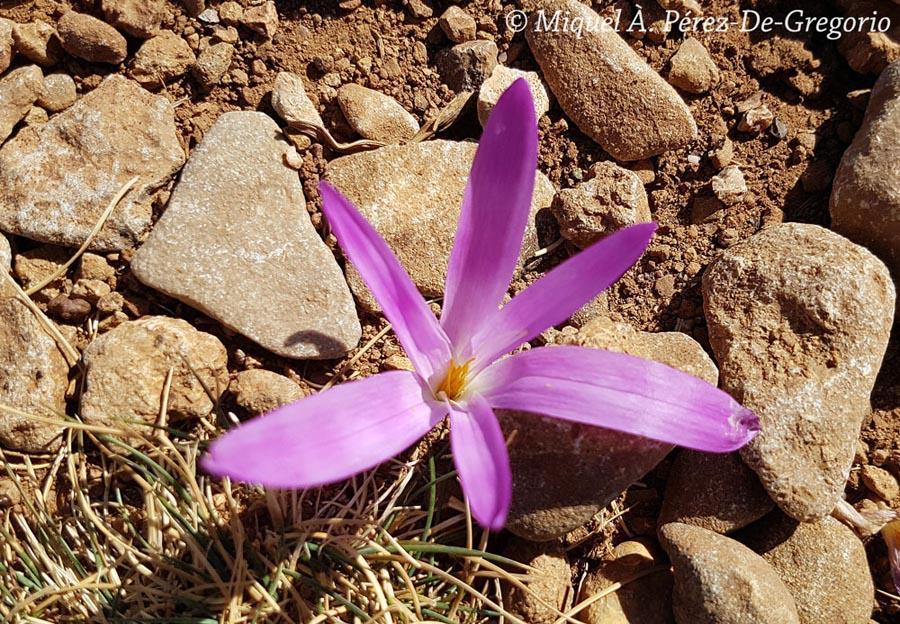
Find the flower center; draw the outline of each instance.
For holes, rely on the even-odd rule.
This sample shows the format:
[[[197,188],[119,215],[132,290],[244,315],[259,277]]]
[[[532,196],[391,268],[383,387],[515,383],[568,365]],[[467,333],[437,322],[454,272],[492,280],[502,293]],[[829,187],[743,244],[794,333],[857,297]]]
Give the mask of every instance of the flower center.
[[[460,398],[464,391],[469,371],[470,364],[474,361],[475,358],[471,358],[463,364],[457,364],[455,360],[451,359],[445,376],[435,391],[435,396],[441,398],[442,393],[449,401],[454,401]]]

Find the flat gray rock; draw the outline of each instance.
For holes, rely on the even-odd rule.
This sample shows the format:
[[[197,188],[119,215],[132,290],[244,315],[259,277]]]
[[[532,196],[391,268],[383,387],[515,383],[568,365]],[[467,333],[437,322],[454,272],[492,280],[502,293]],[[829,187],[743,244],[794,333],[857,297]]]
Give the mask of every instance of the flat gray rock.
[[[304,195],[296,171],[285,165],[282,159],[293,150],[283,139],[275,120],[259,112],[230,112],[221,116],[193,151],[163,215],[130,265],[138,280],[200,310],[276,354],[297,359],[337,358],[356,346],[362,333],[354,303],[338,263],[316,232],[308,216]]]
[[[66,409],[65,395],[68,385],[69,366],[54,340],[44,329],[31,311],[7,290],[0,301],[0,404],[19,410],[21,415],[0,410],[0,444],[6,448],[27,452],[45,452],[55,450],[61,442],[62,424],[56,426],[28,418],[28,414],[61,421]]]
[[[583,32],[541,26],[539,10],[550,20],[557,14],[571,20],[581,19],[584,25],[601,23],[601,17],[585,4],[577,0],[533,0],[530,4],[538,11],[530,15],[525,33],[528,44],[551,90],[568,117],[586,134],[617,160],[629,161],[642,159],[685,146],[697,137],[697,127],[689,109],[671,85],[664,80],[611,28],[584,28]]]
[[[459,218],[464,190],[477,146],[473,143],[434,140],[386,147],[375,150],[342,157],[327,163],[326,178],[359,208],[361,212],[386,240],[425,297],[438,297],[443,295],[446,272]],[[555,189],[543,174],[537,172],[529,222],[526,230],[520,262],[537,250],[537,240],[534,218],[538,210],[550,206]],[[380,309],[355,269],[347,265],[347,280],[363,308],[374,311]]]
[[[173,107],[165,97],[152,95],[132,81],[113,74],[68,109],[54,116],[50,121],[27,132],[20,132],[0,149],[0,229],[36,240],[68,247],[78,247],[85,241],[109,203],[129,179],[137,175],[138,181],[114,210],[90,246],[91,250],[111,251],[134,247],[150,227],[154,195],[165,186],[184,163],[184,153],[177,138]],[[127,115],[123,114],[123,104],[127,102]]]
[[[678,523],[671,523],[663,526],[660,531],[661,540],[672,562],[675,579],[673,607],[677,624],[801,624],[797,608],[790,593],[778,574],[764,559],[742,544],[732,539],[699,527]],[[841,620],[816,620],[820,622],[837,622]]]
[[[724,252],[708,267],[703,277],[704,304],[712,348],[720,365],[722,387],[759,417],[760,434],[739,451],[745,463],[756,472],[768,493],[784,512],[800,521],[812,521],[830,514],[842,495],[853,459],[862,420],[870,408],[869,398],[887,346],[894,309],[895,291],[886,267],[869,251],[820,226],[789,223],[768,228]]]

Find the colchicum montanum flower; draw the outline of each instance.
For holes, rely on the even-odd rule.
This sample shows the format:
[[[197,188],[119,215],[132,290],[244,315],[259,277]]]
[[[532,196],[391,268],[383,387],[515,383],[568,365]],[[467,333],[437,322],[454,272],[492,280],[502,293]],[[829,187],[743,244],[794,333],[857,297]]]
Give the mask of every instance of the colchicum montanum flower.
[[[641,256],[655,231],[655,223],[638,224],[613,233],[555,268],[500,308],[517,262],[530,210],[537,163],[537,128],[530,91],[524,80],[518,80],[501,96],[483,132],[465,191],[457,233],[449,264],[442,315],[438,321],[385,241],[345,197],[326,183],[319,184],[324,212],[341,246],[381,306],[416,371],[392,371],[340,385],[281,408],[239,426],[212,443],[202,465],[209,472],[272,487],[309,488],[337,482],[378,465],[409,447],[449,415],[451,445],[457,472],[475,519],[491,530],[504,527],[513,485],[505,441],[493,409],[521,410],[620,431],[704,451],[725,452],[738,448],[754,437],[759,425],[755,416],[723,392],[705,382],[662,364],[623,354],[573,346],[536,348],[503,357],[549,328],[560,323],[620,277]]]

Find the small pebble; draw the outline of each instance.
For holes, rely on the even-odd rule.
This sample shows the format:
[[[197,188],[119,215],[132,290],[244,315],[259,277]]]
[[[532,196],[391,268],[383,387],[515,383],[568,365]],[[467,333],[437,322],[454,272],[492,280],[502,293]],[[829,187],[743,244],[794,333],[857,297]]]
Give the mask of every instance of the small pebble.
[[[92,16],[73,11],[69,11],[60,18],[57,24],[57,32],[63,48],[70,54],[90,62],[112,64],[118,64],[125,60],[127,53],[127,43],[125,39],[115,28]]]
[[[669,82],[674,86],[690,93],[697,94],[706,93],[719,82],[720,74],[718,68],[706,49],[697,39],[687,38],[670,60]]]
[[[480,40],[458,44],[447,50],[441,50],[436,59],[439,72],[443,81],[455,92],[474,91],[490,76],[497,64],[498,49],[495,42]]]
[[[58,62],[62,50],[56,35],[56,29],[50,24],[40,21],[35,21],[23,24],[16,24],[13,28],[13,36],[16,52],[42,67],[50,67]]]
[[[900,493],[900,485],[898,485],[897,479],[888,471],[875,466],[868,465],[861,468],[861,477],[865,486],[883,500],[889,502],[896,498]]]
[[[455,43],[461,43],[475,39],[477,28],[476,22],[471,16],[458,6],[452,5],[441,15],[439,22],[440,27],[451,41]]]
[[[275,3],[271,0],[267,0],[264,4],[247,8],[243,12],[241,19],[241,23],[248,28],[258,33],[267,39],[273,38],[279,26],[279,20]]]
[[[729,165],[718,174],[711,179],[711,187],[716,197],[726,205],[734,205],[742,202],[748,190],[747,186],[743,173],[739,167],[735,165]]]
[[[68,322],[75,323],[81,323],[91,314],[91,306],[89,302],[79,298],[71,298],[66,295],[62,294],[52,299],[48,304],[48,313],[55,318]]]
[[[77,98],[77,89],[74,81],[70,75],[59,73],[49,75],[44,77],[42,90],[37,100],[37,104],[52,113],[58,112],[64,110],[74,104]]]

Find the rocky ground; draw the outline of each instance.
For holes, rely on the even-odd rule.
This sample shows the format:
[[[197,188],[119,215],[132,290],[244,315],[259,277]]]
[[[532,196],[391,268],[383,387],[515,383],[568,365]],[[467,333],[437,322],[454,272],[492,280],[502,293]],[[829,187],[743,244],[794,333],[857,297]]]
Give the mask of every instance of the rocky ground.
[[[504,606],[527,623],[554,622],[557,612],[589,599],[576,616],[586,622],[891,622],[900,612],[882,539],[831,515],[842,498],[864,513],[900,505],[900,376],[891,334],[900,251],[900,4],[887,0],[805,2],[807,16],[886,17],[892,26],[885,33],[747,32],[735,25],[712,33],[688,23],[666,24],[666,11],[699,11],[693,0],[648,2],[552,0],[326,0],[303,2],[187,0],[22,0],[0,5],[0,268],[11,272],[0,293],[0,446],[25,467],[31,487],[54,481],[71,415],[96,432],[110,427],[135,445],[148,426],[171,426],[205,440],[231,419],[257,415],[333,383],[409,365],[360,278],[343,258],[319,210],[318,181],[325,177],[346,194],[385,237],[437,312],[467,174],[481,128],[503,88],[522,75],[532,85],[540,132],[540,158],[529,228],[511,295],[608,232],[642,220],[661,224],[648,252],[618,284],[534,344],[576,344],[653,358],[719,385],[759,415],[762,433],[739,454],[712,456],[524,414],[501,414],[515,476],[510,532],[492,538],[491,549],[533,566],[528,591],[513,585]],[[621,31],[547,32],[517,28],[510,14],[539,10],[592,21],[618,15]],[[739,22],[748,10],[783,21],[793,3],[714,0],[703,4],[703,14]],[[25,512],[29,495],[0,478],[4,518]],[[103,465],[89,450],[85,466]]]

